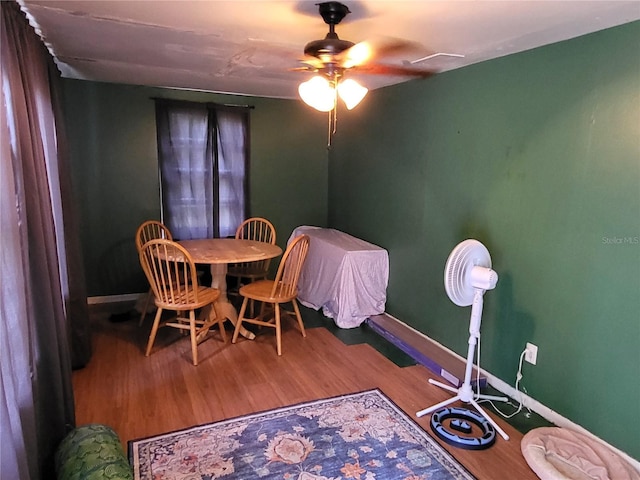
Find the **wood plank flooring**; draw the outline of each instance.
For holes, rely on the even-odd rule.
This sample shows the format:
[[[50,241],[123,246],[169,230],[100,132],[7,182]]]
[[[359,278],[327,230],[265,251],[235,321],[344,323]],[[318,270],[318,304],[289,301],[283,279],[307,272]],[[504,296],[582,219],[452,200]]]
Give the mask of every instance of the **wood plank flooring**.
[[[399,367],[366,343],[347,346],[325,328],[309,328],[304,339],[292,323],[285,320],[283,328],[283,356],[278,358],[275,351],[275,336],[272,329],[263,329],[253,341],[240,338],[237,344],[221,343],[218,332],[199,345],[199,366],[191,365],[189,339],[173,329],[160,329],[151,357],[144,357],[143,352],[151,325],[150,317],[141,328],[135,319],[121,323],[108,322],[109,312],[103,308],[92,308],[94,354],[88,366],[73,373],[77,424],[102,423],[109,425],[119,434],[125,449],[128,441],[192,426],[302,402],[375,388],[379,388],[426,431],[430,433],[429,415],[417,419],[415,412],[450,397],[449,393],[429,384],[427,379],[434,375],[422,365]],[[529,468],[520,452],[522,434],[501,419],[493,417],[511,438],[508,442],[498,437],[495,445],[484,451],[464,450],[439,442],[479,479],[496,480],[525,480],[538,478]]]

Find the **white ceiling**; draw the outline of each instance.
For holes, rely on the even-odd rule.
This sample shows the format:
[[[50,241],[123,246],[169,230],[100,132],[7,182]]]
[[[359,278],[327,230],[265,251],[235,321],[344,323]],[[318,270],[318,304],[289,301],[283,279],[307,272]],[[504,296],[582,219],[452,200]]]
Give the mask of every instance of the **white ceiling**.
[[[279,1],[255,0],[165,0],[18,0],[53,55],[64,77],[126,84],[170,87],[267,97],[296,98],[298,84],[309,75],[289,70],[300,66],[304,45],[309,41],[324,38],[329,29],[318,13],[317,0]],[[352,12],[335,29],[341,39],[357,42],[381,36],[386,36],[415,41],[424,47],[408,54],[411,58],[388,58],[390,64],[412,61],[437,53],[455,54],[460,56],[439,55],[413,65],[440,72],[556,42],[640,19],[640,1],[526,0],[487,1],[483,0],[342,0]],[[371,89],[408,80],[403,77],[369,76],[359,78]]]

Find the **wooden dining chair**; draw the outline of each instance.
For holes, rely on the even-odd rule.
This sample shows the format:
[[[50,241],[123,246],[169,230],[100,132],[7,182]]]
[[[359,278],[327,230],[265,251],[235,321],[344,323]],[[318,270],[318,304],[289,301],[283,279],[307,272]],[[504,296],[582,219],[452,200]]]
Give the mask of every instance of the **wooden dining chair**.
[[[154,295],[157,310],[153,325],[150,333],[145,355],[150,355],[158,329],[162,326],[168,326],[183,330],[188,330],[190,334],[193,364],[198,365],[197,349],[198,336],[205,333],[214,323],[218,324],[223,342],[226,342],[226,334],[223,324],[224,318],[216,318],[214,304],[220,295],[220,290],[199,285],[195,265],[188,251],[178,243],[167,239],[154,239],[144,244],[140,253],[140,262],[150,284]],[[195,310],[208,306],[211,308],[207,320],[196,319]],[[178,313],[177,318],[162,322],[161,319],[163,310],[170,310]],[[188,318],[180,315],[188,311]]]
[[[275,328],[277,353],[280,357],[282,352],[281,343],[281,304],[290,302],[293,306],[295,314],[302,336],[306,337],[304,326],[296,298],[298,293],[297,284],[307,253],[309,245],[309,236],[301,235],[291,241],[282,257],[274,280],[258,280],[240,288],[240,293],[244,298],[232,338],[232,343],[236,343],[241,326],[245,322],[261,326]],[[245,314],[250,300],[263,301],[259,315],[254,318],[246,318]]]
[[[231,296],[236,297],[240,296],[239,291],[243,284],[252,282],[258,279],[266,279],[268,275],[271,259],[237,263],[228,265],[227,270],[227,275],[235,278],[236,284],[229,288],[227,293]],[[252,217],[242,222],[236,231],[235,238],[240,239],[251,240],[268,243],[275,245],[276,241],[276,230],[272,223],[267,219],[260,217]],[[251,311],[253,315],[253,301],[251,304]]]
[[[159,221],[153,220],[149,220],[142,223],[138,228],[136,234],[136,246],[139,252],[143,245],[150,240],[155,239],[162,239],[174,240],[168,227]]]
[[[150,220],[142,223],[138,228],[135,237],[136,248],[139,255],[144,244],[153,239],[161,239],[174,240],[170,231],[162,222],[154,220]],[[154,295],[151,286],[146,296],[146,297],[139,322],[140,327],[143,323]]]
[[[273,244],[276,244],[276,231],[274,226],[269,220],[259,217],[254,217],[243,221],[236,231],[235,238],[240,239],[251,240]],[[240,283],[245,278],[250,282],[259,279],[266,279],[269,269],[270,263],[270,259],[256,261],[237,263],[229,265],[226,274],[237,278]]]

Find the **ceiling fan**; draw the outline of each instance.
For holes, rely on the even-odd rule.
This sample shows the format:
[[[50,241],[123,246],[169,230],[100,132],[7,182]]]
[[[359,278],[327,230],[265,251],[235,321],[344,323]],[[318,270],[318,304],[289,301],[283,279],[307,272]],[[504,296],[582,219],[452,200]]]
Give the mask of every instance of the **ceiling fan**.
[[[329,147],[331,139],[331,134],[335,132],[337,99],[341,98],[349,110],[355,107],[367,94],[368,89],[352,79],[345,77],[348,72],[382,75],[422,77],[423,78],[433,75],[434,71],[415,68],[402,64],[381,63],[379,59],[401,53],[418,50],[422,48],[419,44],[405,40],[392,38],[384,38],[356,43],[346,40],[340,39],[335,31],[335,26],[339,24],[350,11],[346,5],[336,1],[318,3],[319,12],[325,23],[329,25],[329,31],[324,39],[314,40],[304,46],[304,56],[300,61],[305,65],[292,70],[298,71],[316,73],[314,77],[299,85],[299,93],[304,102],[320,111],[333,113],[329,115]]]
[[[432,76],[435,72],[428,70],[422,70],[401,65],[395,65],[379,63],[374,60],[384,56],[421,49],[421,45],[407,40],[391,38],[380,39],[376,41],[365,41],[355,44],[351,41],[340,39],[335,31],[335,26],[339,24],[350,11],[346,5],[335,1],[318,3],[319,12],[325,23],[329,25],[329,31],[324,39],[314,40],[306,44],[304,48],[305,57],[300,61],[308,65],[299,69],[303,71],[318,71],[329,75],[334,72],[343,73],[347,70],[352,69],[359,72],[370,74],[395,75],[404,75],[422,77]]]

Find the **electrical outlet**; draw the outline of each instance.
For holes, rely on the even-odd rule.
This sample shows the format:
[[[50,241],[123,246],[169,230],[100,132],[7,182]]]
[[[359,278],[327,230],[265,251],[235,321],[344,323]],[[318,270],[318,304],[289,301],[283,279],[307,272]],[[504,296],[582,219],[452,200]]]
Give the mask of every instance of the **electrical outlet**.
[[[537,360],[538,348],[537,346],[531,343],[527,343],[526,346],[524,359],[529,363],[535,365],[536,365]]]

